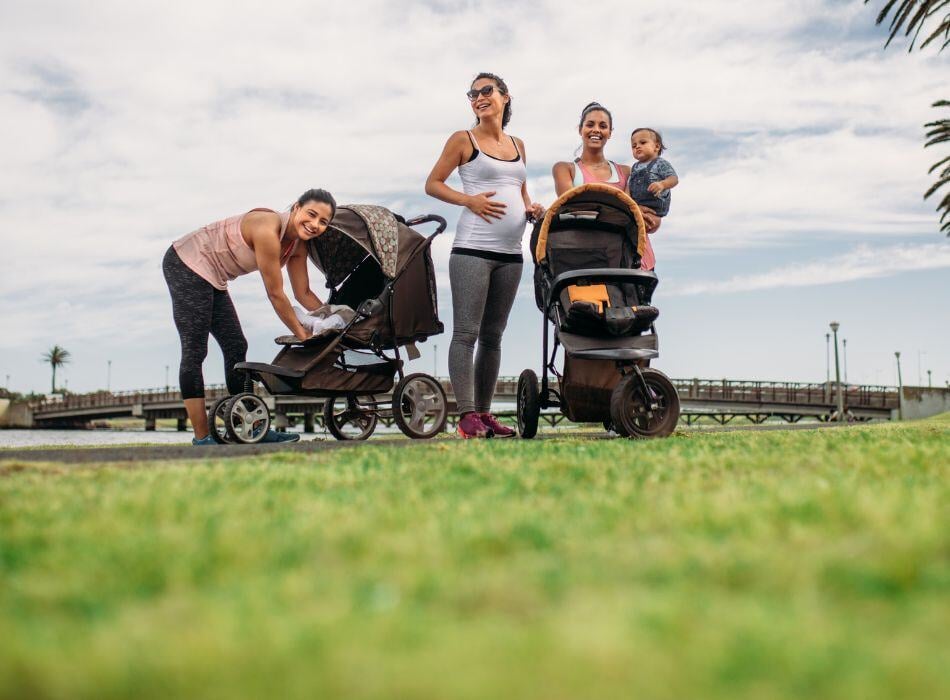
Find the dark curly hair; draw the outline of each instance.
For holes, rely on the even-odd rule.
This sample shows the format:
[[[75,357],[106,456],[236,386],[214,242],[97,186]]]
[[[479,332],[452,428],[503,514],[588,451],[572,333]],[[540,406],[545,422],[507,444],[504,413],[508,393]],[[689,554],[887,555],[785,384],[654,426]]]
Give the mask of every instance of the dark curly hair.
[[[646,127],[640,127],[634,129],[631,133],[631,139],[634,134],[640,131],[645,131],[651,133],[659,148],[658,154],[661,155],[667,148],[664,144],[662,136],[660,132],[652,128]]]

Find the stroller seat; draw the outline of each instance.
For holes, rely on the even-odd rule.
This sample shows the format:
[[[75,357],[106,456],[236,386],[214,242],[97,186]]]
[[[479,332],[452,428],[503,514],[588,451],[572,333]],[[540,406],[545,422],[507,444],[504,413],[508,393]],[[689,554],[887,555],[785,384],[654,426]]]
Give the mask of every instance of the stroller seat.
[[[592,284],[590,285],[572,285],[566,288],[561,296],[560,303],[564,312],[560,326],[561,330],[595,336],[636,336],[650,328],[659,315],[658,309],[652,305],[642,304],[626,305],[622,289],[608,288],[607,284]]]

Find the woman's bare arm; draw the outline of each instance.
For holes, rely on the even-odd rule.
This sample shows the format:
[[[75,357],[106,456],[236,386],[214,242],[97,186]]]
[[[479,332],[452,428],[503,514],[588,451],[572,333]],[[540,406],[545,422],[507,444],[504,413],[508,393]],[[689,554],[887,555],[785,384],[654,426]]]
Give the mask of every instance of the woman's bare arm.
[[[527,181],[522,183],[521,192],[525,207],[526,212],[531,220],[535,220],[543,216],[544,211],[544,207],[540,204],[532,201],[527,190]],[[523,141],[519,138],[513,137],[517,147],[522,158],[526,169],[527,167],[526,151]]]
[[[268,213],[246,218],[241,228],[254,252],[259,270],[269,299],[277,315],[297,338],[304,340],[311,335],[296,318],[291,304],[283,290],[283,278],[280,267],[281,243],[279,237],[281,222],[279,215],[275,213]]]
[[[496,192],[492,191],[469,195],[451,188],[445,182],[455,169],[464,162],[467,154],[471,154],[472,146],[466,132],[461,131],[453,133],[446,143],[442,153],[430,172],[425,185],[425,193],[448,203],[466,207],[490,224],[492,218],[501,219],[507,206],[503,203],[490,199]]]
[[[287,263],[287,270],[295,298],[307,311],[313,311],[322,307],[323,303],[310,287],[307,265],[307,259],[306,246],[302,242],[297,244],[297,248],[293,253]]]
[[[556,194],[559,196],[573,187],[574,174],[572,168],[573,164],[565,162],[558,162],[553,166],[552,173],[554,181]]]

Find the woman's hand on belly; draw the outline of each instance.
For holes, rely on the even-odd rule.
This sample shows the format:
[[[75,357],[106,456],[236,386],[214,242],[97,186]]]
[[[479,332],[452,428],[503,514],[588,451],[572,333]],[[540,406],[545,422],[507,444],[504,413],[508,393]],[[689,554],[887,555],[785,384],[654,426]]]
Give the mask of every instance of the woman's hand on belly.
[[[494,191],[490,191],[468,196],[465,205],[472,212],[488,223],[491,223],[491,218],[500,219],[504,217],[507,205],[502,202],[490,199],[497,193]]]

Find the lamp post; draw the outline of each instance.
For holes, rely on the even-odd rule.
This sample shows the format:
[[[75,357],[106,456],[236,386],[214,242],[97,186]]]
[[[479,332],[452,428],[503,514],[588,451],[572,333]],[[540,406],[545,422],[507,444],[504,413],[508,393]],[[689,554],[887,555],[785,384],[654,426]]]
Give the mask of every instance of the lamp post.
[[[112,359],[107,360],[107,391],[111,393],[111,369]]]
[[[169,390],[169,365],[165,364],[165,392],[167,393]]]
[[[900,361],[900,351],[895,351],[896,364],[897,368],[898,390],[898,419],[903,421],[902,400],[902,381]]]
[[[928,381],[928,388],[932,388],[932,371],[928,369],[927,371]]]
[[[840,324],[836,321],[830,323],[830,327],[834,335],[835,376],[835,381],[837,388],[837,406],[838,422],[844,420],[844,400],[840,378],[839,360],[837,334]]]
[[[848,385],[847,357],[847,339],[843,337],[842,341],[843,359],[843,376],[844,384]]]
[[[825,395],[825,402],[830,401],[830,340],[831,336],[829,332],[825,334],[826,340],[826,372]]]

